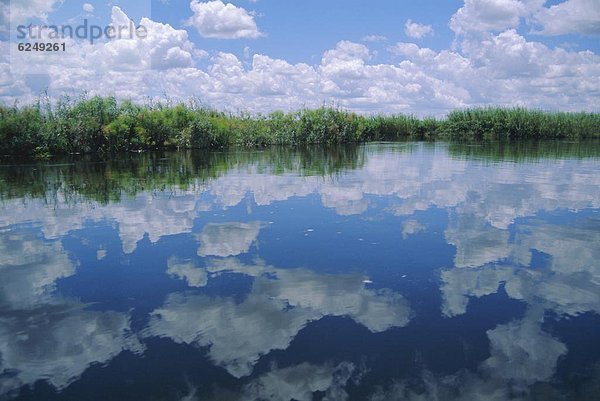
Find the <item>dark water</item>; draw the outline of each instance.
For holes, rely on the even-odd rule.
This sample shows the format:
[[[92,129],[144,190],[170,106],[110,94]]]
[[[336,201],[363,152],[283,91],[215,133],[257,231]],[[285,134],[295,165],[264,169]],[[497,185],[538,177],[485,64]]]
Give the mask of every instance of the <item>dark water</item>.
[[[35,400],[534,400],[594,400],[600,393],[600,149],[599,143],[481,144],[477,145],[405,143],[297,150],[274,149],[251,152],[134,155],[107,163],[90,160],[71,163],[0,167],[0,399]]]

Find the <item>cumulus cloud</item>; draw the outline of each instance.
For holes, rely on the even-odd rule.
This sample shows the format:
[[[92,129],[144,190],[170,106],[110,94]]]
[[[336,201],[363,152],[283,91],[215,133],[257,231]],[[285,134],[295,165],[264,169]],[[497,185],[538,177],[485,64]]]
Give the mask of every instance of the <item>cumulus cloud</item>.
[[[187,24],[195,27],[202,36],[207,38],[224,39],[257,38],[264,35],[259,31],[254,19],[254,15],[243,8],[234,5],[230,3],[226,4],[219,0],[206,2],[202,2],[198,0],[194,0],[190,3],[190,7],[194,14],[187,22]]]
[[[110,41],[92,50],[92,55],[98,56],[98,62],[110,69],[140,70],[149,69],[164,69],[188,67],[192,66],[192,55],[193,45],[188,40],[188,36],[186,30],[176,30],[169,25],[156,22],[146,18],[141,18],[140,25],[146,27],[147,35],[143,38],[139,38],[134,35],[129,35],[133,38],[125,37]],[[129,18],[119,7],[113,6],[112,11],[112,26],[129,26]]]
[[[0,59],[0,98],[9,104],[16,100],[26,103],[33,100],[40,90],[25,74],[42,72],[48,76],[49,95],[78,94],[85,90],[92,94],[109,94],[141,102],[168,93],[172,99],[184,101],[197,96],[213,107],[233,111],[271,112],[275,109],[289,110],[331,103],[359,112],[403,112],[439,116],[454,108],[493,104],[507,106],[519,105],[534,108],[572,110],[597,110],[599,85],[594,78],[600,74],[600,58],[591,51],[578,52],[549,47],[541,42],[529,40],[516,30],[521,21],[527,21],[533,29],[567,31],[566,23],[591,32],[594,28],[580,18],[595,19],[593,11],[583,3],[572,0],[547,8],[539,0],[469,0],[453,15],[450,25],[457,35],[453,48],[439,51],[420,47],[413,43],[399,43],[388,48],[398,62],[377,64],[373,62],[375,53],[363,44],[343,40],[324,52],[317,64],[293,63],[263,54],[248,54],[248,60],[226,53],[209,54],[190,42],[186,31],[145,18],[140,21],[149,31],[148,39],[113,40],[92,45],[67,41],[69,51],[59,57],[28,54],[26,59],[10,58],[7,42],[0,43],[4,50]],[[207,35],[241,36],[258,34],[253,15],[241,8],[218,1],[196,2],[191,5],[199,10],[190,21],[197,17],[212,29]],[[130,21],[120,9],[114,7],[112,21]],[[199,68],[196,61],[207,58],[207,67]],[[384,38],[372,36],[363,38],[365,43]]]
[[[321,275],[308,270],[299,269],[295,270],[286,270],[282,269],[274,271],[279,280],[259,280],[256,285],[257,290],[271,298],[284,300],[290,306],[318,311],[324,315],[349,316],[357,322],[362,324],[373,332],[382,332],[392,327],[401,327],[407,325],[410,319],[410,310],[405,300],[400,295],[389,290],[369,290],[364,288],[364,278],[356,275],[341,276],[337,275]]]
[[[545,35],[554,35],[573,34],[596,35],[600,34],[600,12],[596,0],[568,0],[546,7],[544,0],[465,0],[464,4],[452,17],[449,25],[454,32],[460,35],[465,35],[486,32],[499,32],[506,29],[515,29],[520,26],[522,20],[532,28],[533,32]]]
[[[362,39],[363,42],[382,42],[387,40],[387,37],[382,35],[366,35],[368,36],[364,36]]]
[[[340,41],[334,49],[326,51],[323,56],[321,62],[322,81],[325,81],[328,85],[330,81],[336,92],[350,94],[353,90],[349,87],[348,83],[358,79],[365,78],[365,63],[370,57],[369,49],[364,45],[347,41]],[[323,90],[330,90],[328,87]]]
[[[245,64],[234,54],[222,53],[215,54],[205,70],[194,66],[194,55],[207,55],[190,44],[184,31],[175,30],[168,25],[148,23],[157,34],[142,44],[129,40],[81,49],[86,58],[66,56],[54,65],[41,64],[50,78],[49,93],[78,93],[83,90],[101,94],[112,93],[121,98],[131,98],[138,101],[165,93],[180,101],[197,95],[207,103],[220,109],[268,112],[277,109],[291,110],[303,107],[317,107],[329,101],[359,112],[414,112],[418,114],[440,115],[451,109],[484,104],[514,105],[517,98],[521,106],[570,110],[593,110],[599,85],[593,78],[600,73],[599,57],[592,52],[577,52],[549,48],[541,43],[528,41],[514,30],[488,36],[482,41],[469,38],[460,43],[461,51],[435,51],[410,43],[399,43],[390,47],[391,53],[402,59],[396,64],[371,64],[371,51],[365,45],[344,41],[324,53],[320,65],[296,64],[259,54],[253,55],[251,64]],[[36,95],[14,64],[0,65],[7,72],[0,82],[0,95],[6,101],[32,99]],[[103,88],[89,86],[90,81],[103,81]]]
[[[405,33],[408,37],[419,39],[425,36],[433,34],[433,29],[431,25],[420,24],[412,21],[411,19],[408,19],[405,24]]]
[[[10,59],[4,59],[12,71],[21,77],[13,76],[13,80],[25,80],[28,74],[44,72],[50,79],[49,90],[64,93],[80,92],[91,83],[99,80],[110,81],[112,88],[100,86],[104,94],[111,91],[120,98],[133,97],[140,84],[149,85],[147,73],[152,70],[160,70],[191,67],[197,50],[189,40],[186,30],[177,30],[167,24],[159,23],[143,17],[137,25],[143,26],[146,33],[145,37],[139,36],[129,30],[131,20],[118,6],[112,6],[110,25],[121,29],[120,34],[110,39],[96,40],[93,44],[88,40],[79,40],[67,37],[58,40],[65,43],[67,51],[59,53],[37,54],[29,56],[12,52]],[[120,28],[127,27],[126,31]]]
[[[210,298],[203,296],[187,296],[172,294],[167,300],[164,306],[154,311],[147,331],[148,335],[171,338],[174,342],[210,346],[209,355],[216,365],[224,367],[229,373],[238,378],[249,375],[261,356],[271,350],[287,348],[293,337],[304,327],[311,317],[305,311],[297,309],[286,310],[284,303],[266,300],[258,295],[249,296],[242,304],[236,303],[234,299]]]
[[[463,5],[451,18],[449,26],[455,33],[460,35],[472,32],[487,32],[491,31],[496,32],[504,30],[508,28],[516,28],[520,22],[520,18],[528,15],[543,4],[545,0],[465,0]]]
[[[540,33],[546,35],[556,35],[571,34],[575,33],[587,35],[600,35],[600,6],[596,0],[569,0],[553,5],[548,8],[542,8],[533,15],[533,21],[542,26]]]
[[[92,4],[88,3],[84,3],[82,7],[84,11],[88,13],[92,13],[94,10],[94,6]]]
[[[59,1],[57,0],[12,0],[8,1],[2,1],[0,4],[2,26],[10,17],[10,22],[13,24],[20,24],[25,22],[30,19],[38,19],[42,21],[47,21],[48,15],[52,12]]]
[[[422,62],[427,61],[432,62],[436,56],[436,52],[428,48],[422,48],[417,45],[413,43],[400,42],[393,46],[388,49],[391,53],[397,56],[406,58],[410,60]]]

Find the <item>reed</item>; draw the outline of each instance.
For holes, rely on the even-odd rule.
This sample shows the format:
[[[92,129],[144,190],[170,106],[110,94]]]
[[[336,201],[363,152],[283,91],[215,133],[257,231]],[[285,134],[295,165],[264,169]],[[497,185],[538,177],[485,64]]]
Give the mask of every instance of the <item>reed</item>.
[[[492,139],[496,140],[507,139],[544,139],[548,138],[557,139],[563,139],[596,138],[600,136],[600,115],[596,113],[588,113],[582,112],[576,113],[556,112],[552,113],[536,110],[530,110],[523,108],[481,108],[477,109],[454,111],[449,113],[444,123],[443,133],[451,138],[466,139]]]
[[[452,111],[444,119],[420,118],[409,115],[381,115],[365,116],[332,107],[305,109],[289,113],[275,112],[268,115],[230,114],[202,107],[195,103],[186,104],[154,103],[139,106],[129,101],[119,102],[113,97],[88,97],[84,95],[76,99],[63,98],[51,106],[49,101],[41,99],[35,104],[21,107],[0,106],[0,155],[43,158],[53,155],[94,153],[99,154],[160,149],[185,149],[196,148],[215,149],[238,146],[245,147],[258,147],[270,145],[299,145],[319,143],[330,144],[375,141],[454,139],[459,140],[567,139],[600,138],[600,115],[596,113],[583,113],[546,112],[521,108],[480,108]]]

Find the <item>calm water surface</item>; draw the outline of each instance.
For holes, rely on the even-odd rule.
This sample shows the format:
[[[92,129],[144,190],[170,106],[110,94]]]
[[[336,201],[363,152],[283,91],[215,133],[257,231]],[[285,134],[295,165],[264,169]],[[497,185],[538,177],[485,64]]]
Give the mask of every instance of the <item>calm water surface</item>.
[[[464,400],[593,400],[600,394],[600,147],[598,143],[558,143],[485,145],[403,143],[322,149],[132,155],[107,163],[90,160],[71,163],[0,167],[0,400]]]

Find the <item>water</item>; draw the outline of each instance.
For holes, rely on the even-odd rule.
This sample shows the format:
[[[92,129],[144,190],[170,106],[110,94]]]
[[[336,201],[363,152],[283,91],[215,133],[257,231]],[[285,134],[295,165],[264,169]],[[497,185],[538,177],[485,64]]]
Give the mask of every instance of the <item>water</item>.
[[[272,149],[266,151],[132,155],[107,163],[91,160],[0,168],[0,400],[416,400],[595,399],[600,389],[600,151],[599,143],[543,143],[474,145],[405,143],[294,150]]]

